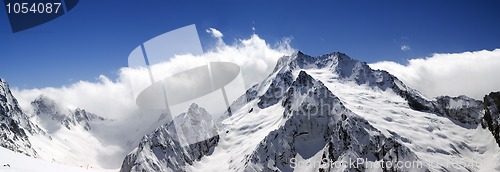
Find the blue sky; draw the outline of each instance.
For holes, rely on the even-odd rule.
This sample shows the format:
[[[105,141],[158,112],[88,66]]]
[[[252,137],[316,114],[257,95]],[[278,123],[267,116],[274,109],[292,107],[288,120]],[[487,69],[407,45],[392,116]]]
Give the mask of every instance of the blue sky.
[[[353,57],[370,63],[385,60],[405,63],[407,59],[428,56],[433,53],[449,53],[500,48],[500,1],[324,1],[320,2],[298,1],[227,1],[205,2],[183,1],[153,1],[141,2],[128,0],[111,2],[92,0],[82,0],[72,11],[52,21],[31,29],[16,33],[11,32],[5,8],[0,8],[0,78],[6,79],[12,86],[21,88],[56,87],[70,84],[79,80],[93,81],[102,74],[115,79],[119,68],[126,67],[129,53],[140,44],[160,34],[191,24],[196,24],[203,45],[210,45],[216,41],[204,30],[211,27],[218,29],[224,34],[223,38],[228,44],[236,39],[247,38],[253,33],[252,27],[256,28],[256,33],[271,44],[285,37],[292,37],[292,47],[311,55],[318,55],[338,51],[343,52]],[[410,48],[403,51],[403,44]]]

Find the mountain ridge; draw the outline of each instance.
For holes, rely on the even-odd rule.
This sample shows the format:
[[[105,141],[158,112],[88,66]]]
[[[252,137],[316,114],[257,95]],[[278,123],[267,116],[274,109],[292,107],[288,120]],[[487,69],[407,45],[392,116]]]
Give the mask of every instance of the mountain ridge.
[[[411,171],[415,168],[401,168],[382,166],[388,163],[394,165],[401,161],[408,162],[421,162],[419,170],[443,170],[474,171],[489,169],[500,169],[498,165],[491,164],[495,159],[500,160],[498,146],[492,147],[492,142],[482,143],[474,140],[492,140],[491,134],[483,131],[478,125],[483,118],[480,109],[482,102],[464,96],[456,97],[445,96],[430,100],[415,90],[407,86],[396,77],[385,71],[371,69],[366,63],[355,60],[344,54],[337,52],[315,57],[308,56],[299,51],[289,56],[285,56],[279,59],[273,71],[264,81],[251,87],[228,108],[232,112],[226,112],[226,118],[222,122],[226,132],[220,133],[220,140],[213,153],[189,165],[179,168],[188,171],[202,171],[206,168],[211,169],[235,171],[277,171],[312,170],[335,171],[340,169],[328,167],[324,162],[315,167],[311,166],[296,167],[291,165],[314,163],[327,159],[331,163],[342,162],[352,159],[361,158],[373,164],[377,164],[376,168],[388,171]],[[333,104],[345,108],[346,113],[352,113],[351,117],[344,116],[335,108],[334,112],[316,116],[308,114],[327,104]],[[367,166],[341,167],[341,169],[349,171],[368,170]],[[340,97],[337,103],[324,103],[322,97]],[[455,158],[465,161],[469,161],[474,165],[460,164],[450,166]],[[456,138],[451,138],[454,132],[449,130],[457,130],[469,133]],[[488,157],[492,160],[480,163],[473,160],[477,157]],[[299,150],[295,145],[299,147],[315,145],[315,150]],[[425,139],[446,141],[439,145],[434,145]],[[461,158],[455,154],[470,154],[475,156]],[[317,98],[310,98],[309,103],[293,103],[307,100],[308,95]],[[309,127],[299,127],[303,125],[329,129],[316,129]],[[487,148],[492,150],[487,154],[481,150]],[[325,119],[338,122],[325,124]],[[404,120],[418,122],[412,125]],[[307,139],[319,142],[307,143]],[[227,165],[215,165],[220,161]],[[303,110],[302,115],[292,115],[300,113],[299,109]],[[243,138],[247,144],[240,144]],[[244,146],[239,149],[233,145]],[[443,164],[435,166],[436,161]],[[474,137],[468,135],[475,132]],[[482,149],[476,151],[473,147]]]
[[[500,161],[499,120],[499,93],[489,93],[482,101],[463,96],[454,97],[444,96],[428,99],[417,91],[407,86],[396,77],[385,71],[372,69],[365,63],[338,52],[312,57],[300,52],[279,59],[273,71],[266,79],[250,88],[230,106],[223,119],[215,120],[201,107],[193,105],[175,119],[176,123],[165,123],[151,133],[144,136],[137,147],[122,160],[121,171],[157,170],[196,171],[267,171],[317,170],[328,171],[344,170],[355,171],[377,168],[383,171],[410,171],[415,170],[444,171],[491,171],[500,170],[500,166],[494,162]],[[73,132],[82,130],[86,138],[65,145],[58,151],[65,152],[80,144],[102,144],[93,134],[94,126],[102,125],[99,121],[111,121],[77,107],[73,110],[61,107],[57,103],[42,95],[31,102],[35,113],[29,114],[23,112],[5,82],[0,79],[0,134],[9,145],[0,145],[33,156],[43,155],[44,160],[52,152],[43,151],[38,136],[50,144],[67,143],[60,135],[51,135],[56,131]],[[69,159],[74,158],[76,163],[87,161],[102,149],[85,154],[73,152]],[[401,162],[422,162],[418,169],[382,166]],[[332,167],[335,163],[348,161],[352,159],[362,159],[365,164],[355,163],[355,167],[348,166]],[[53,131],[47,129],[40,121],[53,121],[50,126],[59,126]],[[88,157],[79,160],[78,153]],[[377,166],[366,166],[366,162]],[[96,159],[92,164],[100,164]],[[457,161],[466,163],[452,164]],[[62,155],[56,159],[66,158]],[[303,165],[308,163],[317,165]]]

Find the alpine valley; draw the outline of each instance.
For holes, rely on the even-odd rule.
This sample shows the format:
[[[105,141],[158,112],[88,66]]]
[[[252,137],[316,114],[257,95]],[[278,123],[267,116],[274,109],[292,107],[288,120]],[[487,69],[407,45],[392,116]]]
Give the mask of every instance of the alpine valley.
[[[314,57],[299,52],[279,59],[272,73],[264,80],[248,89],[245,94],[233,102],[222,117],[216,119],[202,107],[194,104],[172,120],[161,117],[154,121],[141,121],[142,125],[130,126],[130,130],[120,130],[112,128],[120,119],[109,119],[77,107],[63,107],[44,94],[31,101],[32,111],[24,112],[4,80],[0,80],[0,147],[0,170],[31,171],[17,160],[32,157],[29,161],[35,171],[109,170],[114,171],[280,171],[491,171],[500,171],[500,92],[493,92],[485,96],[483,100],[476,100],[465,96],[428,98],[406,85],[396,77],[383,70],[373,70],[365,63],[338,52]],[[102,164],[117,164],[114,166],[106,166]],[[123,139],[106,139],[112,137]]]

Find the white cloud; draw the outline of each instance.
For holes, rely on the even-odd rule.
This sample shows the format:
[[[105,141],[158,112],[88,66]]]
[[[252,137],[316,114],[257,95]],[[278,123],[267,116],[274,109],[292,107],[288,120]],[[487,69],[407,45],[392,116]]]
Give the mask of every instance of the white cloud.
[[[222,38],[223,36],[223,34],[218,30],[214,28],[209,28],[205,30],[207,31],[206,32],[210,34],[211,34],[212,37],[218,38]]]
[[[497,78],[500,73],[500,49],[496,49],[492,51],[485,50],[472,52],[468,52],[448,54],[434,54],[430,57],[413,59],[409,61],[408,65],[403,65],[393,62],[386,61],[370,64],[371,68],[386,70],[400,79],[407,85],[420,91],[427,96],[432,97],[447,95],[452,96],[465,95],[481,100],[483,96],[493,91],[500,91],[500,80]]]
[[[207,31],[206,32],[212,36],[213,37],[217,39],[217,45],[215,46],[220,47],[224,47],[225,45],[225,44],[222,38],[223,36],[223,34],[218,30],[214,28],[209,28],[205,30]]]
[[[132,95],[129,85],[119,81],[117,83],[110,80],[105,76],[101,75],[98,82],[79,81],[71,85],[58,88],[49,87],[45,88],[35,89],[20,90],[16,88],[12,90],[19,103],[26,111],[31,113],[31,101],[32,101],[42,94],[47,97],[53,99],[63,107],[59,108],[76,107],[84,108],[90,112],[96,113],[103,116],[114,118],[128,114],[133,110],[131,104],[133,104]]]
[[[41,94],[53,99],[64,106],[79,107],[87,109],[88,111],[112,118],[118,118],[128,115],[134,111],[135,101],[132,97],[132,90],[130,82],[143,88],[150,84],[150,80],[149,75],[143,75],[148,70],[145,68],[131,68],[125,67],[119,70],[119,77],[116,81],[112,81],[102,74],[97,82],[80,81],[70,85],[58,88],[49,87],[45,88],[21,90],[13,87],[13,92],[23,108],[29,108],[32,101]],[[254,33],[250,38],[237,40],[233,45],[220,45],[204,54],[199,56],[187,55],[177,55],[165,62],[152,66],[152,69],[164,75],[154,77],[163,78],[188,69],[206,64],[209,61],[217,61],[232,62],[240,66],[242,75],[245,82],[245,86],[248,87],[261,81],[272,71],[278,58],[293,53],[295,50],[290,47],[290,39],[286,38],[282,41],[275,44],[271,45]],[[217,31],[216,35],[223,35]],[[217,30],[211,28],[212,32]]]
[[[260,82],[271,73],[274,68],[276,61],[281,57],[292,53],[295,51],[289,45],[291,40],[286,38],[272,46],[255,34],[254,33],[249,39],[237,40],[235,44],[232,45],[220,44],[212,50],[209,51],[200,56],[189,55],[178,55],[165,62],[154,65],[151,68],[154,78],[165,78],[176,73],[204,65],[208,62],[231,62],[240,66],[242,78],[245,83],[241,83],[244,87],[248,88],[253,85]],[[134,87],[133,88],[135,95],[136,95],[150,85],[149,73],[146,68],[123,68],[121,72],[123,76],[119,77],[127,83],[133,83]],[[174,109],[172,113],[176,114]]]
[[[411,47],[407,45],[401,45],[401,49],[402,51],[406,51],[411,50]]]

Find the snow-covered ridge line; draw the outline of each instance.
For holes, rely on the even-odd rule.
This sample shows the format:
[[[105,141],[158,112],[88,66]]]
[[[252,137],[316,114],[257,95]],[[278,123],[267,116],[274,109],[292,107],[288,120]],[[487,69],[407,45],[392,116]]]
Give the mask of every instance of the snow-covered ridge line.
[[[344,81],[351,81],[355,82],[359,85],[366,85],[384,90],[390,89],[406,100],[411,108],[418,111],[434,113],[442,116],[446,116],[464,123],[472,124],[476,124],[480,123],[482,116],[480,112],[483,108],[482,102],[466,96],[451,97],[447,96],[438,97],[434,100],[425,97],[418,91],[407,86],[395,76],[383,70],[374,70],[369,67],[366,62],[362,62],[351,58],[345,54],[340,52],[336,52],[315,57],[309,56],[299,51],[293,55],[280,58],[275,68],[275,72],[282,68],[288,68],[292,70],[297,69],[327,69],[338,74],[338,77]],[[465,111],[466,108],[472,114],[458,114],[451,112],[458,109]]]
[[[222,119],[223,131],[219,136],[219,141],[212,152],[193,162],[161,170],[171,169],[185,171],[241,171],[311,171],[322,170],[326,171],[349,170],[400,170],[404,171],[441,170],[466,171],[491,170],[499,167],[492,162],[499,160],[499,147],[491,144],[491,136],[478,126],[482,118],[482,102],[466,97],[438,97],[434,101],[424,97],[417,91],[404,85],[400,80],[385,71],[371,69],[366,63],[355,60],[342,53],[334,53],[313,57],[298,52],[290,56],[285,56],[279,59],[272,73],[263,81],[247,90],[244,95],[231,104],[232,112],[226,114],[226,119]],[[366,163],[375,164],[376,167],[364,165],[332,167],[322,163],[326,160],[332,164],[339,162],[346,162],[361,159]],[[450,166],[456,158],[461,161],[475,160],[488,157],[488,161]],[[396,163],[414,162],[418,167],[395,167]],[[157,157],[152,157],[151,162],[162,161]],[[143,156],[142,163],[148,162],[148,156]],[[380,164],[393,164],[392,168]],[[434,144],[431,139],[444,144]],[[457,131],[465,134],[455,136]],[[319,166],[303,164],[319,164]]]
[[[87,131],[92,129],[91,124],[95,121],[100,121],[109,120],[80,108],[70,109],[66,109],[61,107],[53,100],[43,95],[41,95],[30,103],[34,110],[35,115],[39,118],[45,121],[50,125],[55,125],[52,123],[54,122],[58,123],[63,126],[70,130],[74,126],[78,124],[84,127]],[[52,126],[44,126],[48,130],[52,130]],[[52,120],[53,122],[47,122],[47,120]],[[51,133],[56,131],[50,131]]]

